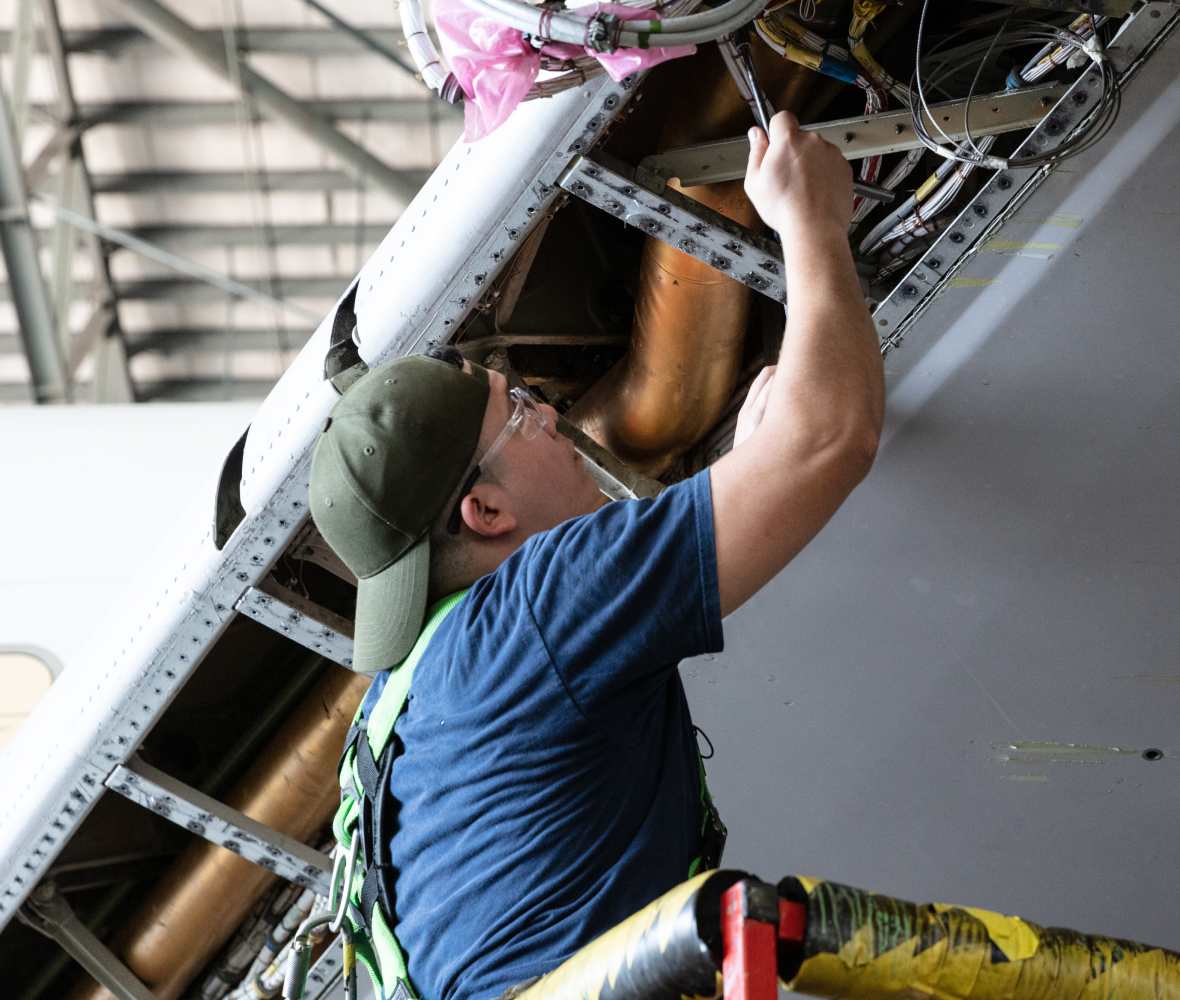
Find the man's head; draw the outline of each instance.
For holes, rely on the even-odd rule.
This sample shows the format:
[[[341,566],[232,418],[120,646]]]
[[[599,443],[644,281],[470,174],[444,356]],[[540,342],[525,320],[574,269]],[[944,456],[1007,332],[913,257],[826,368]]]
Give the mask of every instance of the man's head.
[[[556,434],[556,412],[540,403],[529,427],[546,422],[537,434],[511,433],[496,455],[481,465],[481,459],[520,407],[503,375],[471,365],[453,348],[440,348],[427,357],[415,356],[388,362],[359,380],[340,400],[326,422],[312,462],[311,512],[325,538],[359,579],[354,669],[372,673],[395,665],[408,653],[422,626],[426,602],[467,586],[508,558],[530,536],[597,507],[601,496],[570,442]]]

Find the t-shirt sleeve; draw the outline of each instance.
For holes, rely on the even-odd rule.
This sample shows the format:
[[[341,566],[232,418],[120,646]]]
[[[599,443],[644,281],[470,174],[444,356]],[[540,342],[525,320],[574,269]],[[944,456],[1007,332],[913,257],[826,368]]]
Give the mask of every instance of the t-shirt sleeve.
[[[572,520],[533,540],[526,555],[526,582],[529,604],[538,632],[567,691],[587,719],[606,734],[625,740],[642,726],[680,659],[723,649],[709,474],[707,470],[666,490],[656,500],[614,501],[594,514]]]

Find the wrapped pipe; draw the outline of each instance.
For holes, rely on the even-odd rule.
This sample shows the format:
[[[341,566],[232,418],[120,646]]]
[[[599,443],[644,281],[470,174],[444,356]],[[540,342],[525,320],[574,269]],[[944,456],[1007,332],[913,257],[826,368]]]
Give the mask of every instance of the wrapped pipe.
[[[743,872],[721,870],[700,874],[670,891],[601,936],[521,993],[516,1000],[680,1000],[686,998],[713,1000],[722,994],[721,893],[745,876]]]
[[[1157,947],[1060,928],[1045,928],[1020,918],[978,909],[940,904],[916,904],[817,879],[788,877],[778,884],[779,897],[806,904],[806,929],[801,946],[779,947],[779,976],[787,990],[833,1000],[898,1000],[922,995],[946,1000],[1178,1000],[1180,996],[1180,954]]]

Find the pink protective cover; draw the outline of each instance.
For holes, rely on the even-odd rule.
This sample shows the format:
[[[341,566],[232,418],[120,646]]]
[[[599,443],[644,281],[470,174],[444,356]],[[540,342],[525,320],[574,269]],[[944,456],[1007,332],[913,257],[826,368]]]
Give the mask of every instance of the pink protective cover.
[[[568,59],[584,53],[595,56],[614,79],[619,80],[636,70],[651,67],[669,59],[693,54],[695,45],[647,49],[625,48],[608,55],[578,46],[549,42],[538,53],[524,40],[520,31],[488,18],[466,6],[461,0],[435,0],[434,17],[443,52],[465,93],[465,141],[472,142],[482,138],[503,124],[528,91],[539,74],[542,53],[555,58]],[[590,14],[597,12],[617,14],[622,20],[659,19],[657,12],[606,3],[596,3],[574,9],[579,13]]]

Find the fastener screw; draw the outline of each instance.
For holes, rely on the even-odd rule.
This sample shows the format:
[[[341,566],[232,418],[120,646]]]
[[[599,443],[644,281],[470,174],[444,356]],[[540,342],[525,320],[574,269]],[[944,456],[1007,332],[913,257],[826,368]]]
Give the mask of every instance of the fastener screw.
[[[965,238],[963,233],[955,231],[951,233],[949,237],[950,240],[955,243],[962,243]]]
[[[918,291],[914,285],[907,284],[903,288],[903,294],[907,297],[913,297],[917,295]]]
[[[900,123],[896,123],[894,126],[894,133],[899,135],[903,133],[905,129],[904,124]]]
[[[855,137],[855,133],[851,132],[847,132],[843,134],[843,140],[847,143],[852,142]]]
[[[928,259],[926,263],[930,267],[934,269],[938,269],[941,265],[941,261],[938,259]]]
[[[979,217],[985,217],[988,213],[988,208],[984,205],[981,204],[974,206],[973,210],[975,214]]]
[[[1045,96],[1040,99],[1040,107],[1048,107],[1053,103],[1050,97]]]

